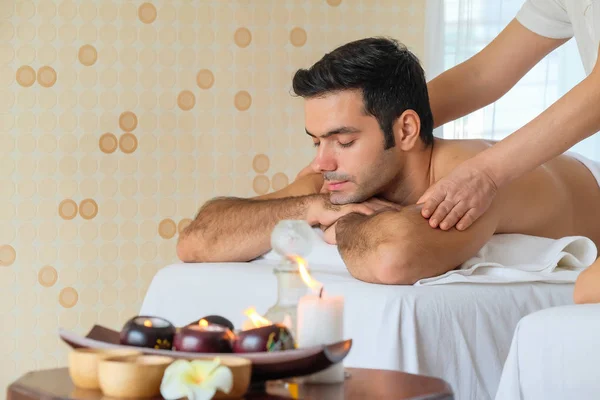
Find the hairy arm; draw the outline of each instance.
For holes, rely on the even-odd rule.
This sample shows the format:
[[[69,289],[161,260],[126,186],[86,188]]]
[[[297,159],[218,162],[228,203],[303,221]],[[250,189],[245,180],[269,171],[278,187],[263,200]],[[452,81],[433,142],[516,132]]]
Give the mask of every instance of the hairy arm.
[[[595,303],[600,303],[600,258],[587,269],[580,273],[576,282],[574,292],[574,300],[576,304]]]
[[[429,82],[428,87],[430,101],[435,128],[477,110],[497,100],[507,92],[536,64],[545,56],[566,41],[566,39],[553,39],[544,37],[531,32],[517,21],[513,20],[493,41],[480,52],[466,61],[448,70]]]
[[[319,173],[301,177],[285,188],[276,192],[250,199],[224,197],[212,199],[202,206],[194,220],[181,234],[177,246],[177,252],[179,259],[185,262],[218,262],[249,261],[267,252],[270,248],[270,235],[276,224],[283,219],[306,219],[311,197],[318,192],[322,184],[322,178]]]
[[[355,278],[368,282],[382,284],[412,284],[421,279],[439,275],[455,268],[474,255],[493,236],[499,221],[499,214],[496,207],[479,220],[467,231],[450,230],[444,231],[430,228],[426,220],[420,216],[420,206],[408,206],[399,211],[385,211],[369,216],[350,214],[338,220],[336,230],[338,247],[349,271]]]

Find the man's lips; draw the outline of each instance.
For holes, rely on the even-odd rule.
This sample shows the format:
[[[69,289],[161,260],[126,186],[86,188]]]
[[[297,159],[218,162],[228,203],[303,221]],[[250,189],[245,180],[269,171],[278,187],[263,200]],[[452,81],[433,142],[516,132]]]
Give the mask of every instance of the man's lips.
[[[349,181],[337,181],[333,182],[329,182],[328,181],[327,186],[330,191],[333,190],[339,190],[344,184],[348,182]]]

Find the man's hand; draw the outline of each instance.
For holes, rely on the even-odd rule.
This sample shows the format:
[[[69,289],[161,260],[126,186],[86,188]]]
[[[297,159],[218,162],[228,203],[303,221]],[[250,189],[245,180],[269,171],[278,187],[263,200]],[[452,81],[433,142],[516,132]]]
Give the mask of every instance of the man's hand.
[[[353,203],[341,205],[332,204],[329,199],[329,194],[321,194],[312,196],[312,201],[308,208],[307,219],[311,226],[315,226],[328,227],[332,225],[340,218],[350,213],[358,213],[366,215],[370,215],[375,211],[373,206],[371,207],[364,203]]]
[[[362,203],[358,203],[355,205],[363,205],[369,208],[372,211],[369,213],[363,213],[361,214],[369,215],[380,212],[388,210],[392,210],[399,211],[402,207],[398,204],[381,199],[377,198],[371,198]],[[323,239],[326,243],[335,245],[337,244],[336,235],[336,227],[338,219],[334,223],[330,225],[326,225],[322,224],[320,226],[324,233]]]
[[[497,192],[497,186],[491,176],[467,161],[457,167],[446,177],[437,182],[426,191],[417,202],[417,204],[425,203],[422,209],[422,216],[429,219],[429,225],[434,228],[439,227],[443,230],[448,230],[455,226],[459,230],[465,230],[475,222],[490,206]]]

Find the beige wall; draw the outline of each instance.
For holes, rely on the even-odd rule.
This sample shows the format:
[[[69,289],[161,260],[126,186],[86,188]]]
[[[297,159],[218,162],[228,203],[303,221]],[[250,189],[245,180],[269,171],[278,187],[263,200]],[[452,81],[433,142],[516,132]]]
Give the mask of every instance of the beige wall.
[[[126,319],[136,314],[154,274],[161,267],[176,262],[175,249],[177,233],[205,200],[217,195],[250,196],[283,187],[309,160],[314,151],[303,130],[302,101],[289,96],[291,74],[299,67],[308,66],[325,52],[352,39],[373,35],[388,35],[399,39],[423,57],[424,2],[419,0],[248,0],[244,1],[158,0],[154,2],[105,0],[0,0],[0,338],[0,389],[27,370],[66,365],[66,347],[58,340],[58,326],[84,333],[96,322],[119,329]]]

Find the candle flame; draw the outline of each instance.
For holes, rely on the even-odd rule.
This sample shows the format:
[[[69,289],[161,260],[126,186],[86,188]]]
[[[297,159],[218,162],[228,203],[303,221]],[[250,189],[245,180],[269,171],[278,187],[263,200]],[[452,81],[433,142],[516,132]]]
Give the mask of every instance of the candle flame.
[[[199,324],[199,326],[203,327],[207,327],[209,324],[207,320],[203,319],[201,319],[198,324]]]
[[[152,327],[152,322],[150,320],[146,319],[143,324],[144,326],[148,327]]]
[[[265,326],[272,325],[272,322],[265,318],[259,315],[256,311],[254,307],[251,307],[244,311],[244,315],[248,316],[253,326],[257,328]]]
[[[306,261],[300,256],[295,255],[291,258],[298,264],[299,272],[304,283],[311,289],[318,292],[322,288],[322,284],[316,280],[312,278],[307,269],[306,268]]]

